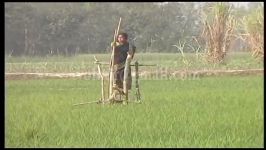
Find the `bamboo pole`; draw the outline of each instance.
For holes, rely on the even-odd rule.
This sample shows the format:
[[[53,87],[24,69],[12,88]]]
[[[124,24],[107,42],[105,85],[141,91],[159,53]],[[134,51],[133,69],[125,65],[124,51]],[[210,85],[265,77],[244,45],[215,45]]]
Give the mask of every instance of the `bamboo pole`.
[[[73,104],[73,106],[83,105],[87,104],[98,103],[109,103],[111,101],[104,100],[102,101],[96,101],[86,102]]]
[[[112,48],[112,52],[110,61],[110,65],[109,80],[109,98],[111,98],[113,91],[113,80],[114,74],[113,76],[114,71],[113,73],[114,69],[114,55],[116,42],[117,36],[118,35],[121,23],[121,17],[120,17],[118,25],[117,30],[115,30],[114,39],[114,44]]]
[[[87,104],[100,102],[98,101],[92,101],[90,102],[79,103],[72,105],[75,106]]]
[[[93,62],[96,64],[107,65],[111,65],[109,63],[101,62]],[[138,66],[156,66],[158,65],[148,64],[149,65],[142,64],[138,64]],[[135,66],[135,64],[131,64],[130,66]]]
[[[113,90],[112,91],[113,79],[113,63],[114,51],[115,47],[113,44],[112,51],[110,61],[110,63],[108,64],[110,68],[109,75],[108,85],[109,85],[108,89],[109,99],[111,97]],[[113,42],[116,42],[116,29],[115,31],[113,39]]]

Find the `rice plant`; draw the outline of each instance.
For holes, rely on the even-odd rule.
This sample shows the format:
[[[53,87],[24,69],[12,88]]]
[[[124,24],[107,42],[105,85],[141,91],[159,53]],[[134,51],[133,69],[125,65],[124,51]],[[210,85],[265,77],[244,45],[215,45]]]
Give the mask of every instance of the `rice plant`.
[[[77,102],[98,100],[100,97],[100,80],[67,79],[23,80],[9,81],[6,86],[5,129],[5,146],[9,148],[28,148],[53,147],[57,148],[64,147],[74,148],[113,147],[120,148],[127,147],[174,147],[178,148],[193,147],[223,148],[232,147],[263,147],[264,128],[263,123],[264,118],[263,111],[263,76],[240,76],[208,77],[197,80],[141,80],[142,94],[143,103],[139,104],[131,103],[125,106],[120,104],[114,105],[98,105],[96,104],[84,105],[77,107],[72,105]]]

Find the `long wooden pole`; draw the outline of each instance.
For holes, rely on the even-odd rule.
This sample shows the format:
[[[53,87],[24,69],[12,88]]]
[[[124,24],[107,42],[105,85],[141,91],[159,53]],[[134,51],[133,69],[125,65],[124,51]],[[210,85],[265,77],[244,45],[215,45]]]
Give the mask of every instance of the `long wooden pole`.
[[[93,103],[98,103],[100,101],[93,101],[89,102],[79,103],[72,105],[74,106],[83,105]]]
[[[110,65],[109,80],[109,98],[111,98],[113,91],[113,86],[114,70],[114,55],[116,43],[117,36],[119,32],[121,21],[121,16],[118,24],[117,30],[115,30],[114,38],[111,57],[110,61]]]
[[[112,93],[112,89],[111,85],[114,83],[112,83],[113,75],[113,69],[112,68],[114,67],[112,67],[114,52],[114,46],[113,44],[112,51],[110,61],[108,65],[109,65],[109,72],[108,79],[109,77],[108,84],[108,90],[109,98],[110,98]],[[116,41],[116,28],[115,31],[113,39],[113,43],[117,42]]]
[[[98,63],[102,65],[110,65],[110,63],[102,62],[97,62],[94,64],[98,64]],[[148,65],[142,64],[138,64],[138,66],[158,66],[156,65]],[[135,64],[131,64],[130,66],[135,66]]]

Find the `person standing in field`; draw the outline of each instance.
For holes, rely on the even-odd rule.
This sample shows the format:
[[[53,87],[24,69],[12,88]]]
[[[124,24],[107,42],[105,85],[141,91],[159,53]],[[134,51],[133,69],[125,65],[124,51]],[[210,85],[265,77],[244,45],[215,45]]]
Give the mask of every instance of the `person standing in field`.
[[[132,44],[128,42],[128,34],[124,32],[122,32],[118,34],[117,40],[114,44],[114,42],[111,43],[111,46],[115,46],[114,53],[114,85],[113,89],[115,89],[121,92],[122,90],[123,92],[123,86],[124,72],[126,59],[129,57],[132,59],[133,59],[136,49],[136,47]],[[131,88],[132,81],[131,70],[129,66],[128,80],[127,89],[130,90]]]

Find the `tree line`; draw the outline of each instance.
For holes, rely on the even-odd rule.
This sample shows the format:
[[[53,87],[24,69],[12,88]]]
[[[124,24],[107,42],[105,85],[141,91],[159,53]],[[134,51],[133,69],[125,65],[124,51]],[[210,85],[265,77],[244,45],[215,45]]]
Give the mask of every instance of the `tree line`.
[[[97,3],[92,3],[5,3],[5,53],[11,56],[18,56],[25,55],[34,56],[61,55],[68,56],[85,53],[105,53],[111,50],[110,44],[113,38],[114,31],[120,17],[122,18],[121,31],[129,33],[129,41],[135,45],[138,52],[178,52],[174,46],[179,41],[185,41],[192,46],[196,44],[193,40],[201,35],[202,28],[201,15],[201,10],[214,3],[185,2],[153,3]],[[242,7],[238,7],[235,15],[240,18],[249,13],[249,9]],[[188,46],[184,48],[184,52],[189,52],[193,50]],[[257,7],[255,3],[249,7]]]

